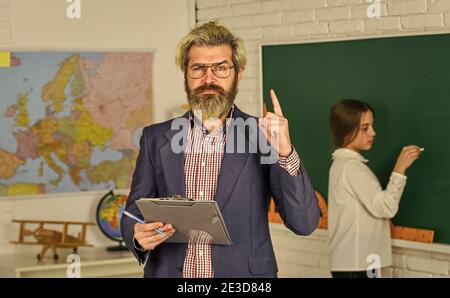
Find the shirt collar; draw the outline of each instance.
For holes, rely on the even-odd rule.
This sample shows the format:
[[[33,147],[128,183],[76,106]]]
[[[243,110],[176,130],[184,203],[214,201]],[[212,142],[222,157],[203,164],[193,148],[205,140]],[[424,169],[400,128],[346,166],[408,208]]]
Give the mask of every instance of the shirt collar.
[[[208,135],[208,133],[206,129],[202,124],[202,123],[199,119],[195,117],[192,111],[193,110],[189,110],[188,118],[191,125],[191,128],[195,127],[201,129],[201,131],[205,134],[203,135]],[[234,104],[227,116],[226,121],[225,130],[224,127],[219,127],[214,134],[215,135],[219,135],[219,133],[223,133],[225,135],[228,128],[233,117],[234,109]]]
[[[344,148],[337,148],[332,154],[332,159],[334,160],[338,158],[350,158],[367,163],[369,160],[364,158],[362,155],[355,151],[350,149]]]

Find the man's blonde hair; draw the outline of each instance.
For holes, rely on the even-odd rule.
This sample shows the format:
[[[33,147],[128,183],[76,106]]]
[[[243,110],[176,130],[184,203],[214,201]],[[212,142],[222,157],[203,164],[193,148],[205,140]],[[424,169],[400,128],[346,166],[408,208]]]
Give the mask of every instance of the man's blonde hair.
[[[189,34],[184,37],[178,45],[176,52],[176,65],[185,73],[189,60],[189,52],[192,46],[204,46],[211,47],[226,44],[230,45],[232,52],[232,58],[235,68],[235,72],[245,68],[247,60],[242,40],[234,36],[226,27],[219,25],[217,21],[211,21],[193,29]]]

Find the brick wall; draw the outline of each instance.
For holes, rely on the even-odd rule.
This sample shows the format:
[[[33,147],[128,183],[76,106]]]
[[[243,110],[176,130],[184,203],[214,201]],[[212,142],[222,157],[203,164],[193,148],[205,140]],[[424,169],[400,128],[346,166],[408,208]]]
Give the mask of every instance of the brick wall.
[[[262,110],[261,103],[260,84],[259,45],[264,42],[283,41],[299,41],[356,36],[366,37],[387,34],[408,34],[429,31],[437,32],[450,31],[450,0],[381,0],[380,18],[368,19],[367,14],[367,9],[370,4],[363,0],[196,0],[197,16],[197,23],[202,23],[214,19],[221,19],[223,23],[244,40],[249,60],[236,101],[243,110],[254,115],[261,115]]]
[[[328,241],[328,234],[327,230],[318,229],[312,235],[305,237],[295,235],[281,224],[271,223],[271,234],[275,252],[278,263],[280,277],[330,277],[328,253],[329,248]],[[450,277],[450,245],[416,243],[415,242],[393,239],[393,266],[382,270],[382,277]]]
[[[367,15],[367,9],[370,4],[363,0],[196,0],[197,23],[202,23],[214,19],[221,19],[223,23],[244,40],[249,60],[236,101],[243,110],[254,115],[262,115],[260,83],[259,45],[266,42],[281,41],[302,41],[322,39],[336,39],[348,37],[365,37],[398,34],[422,34],[426,32],[450,32],[450,0],[382,0],[380,10],[381,17],[369,19]],[[330,277],[328,266],[328,245],[327,232],[319,229],[310,237],[298,237],[279,224],[271,224],[271,231],[280,271],[280,276],[289,277]],[[383,275],[397,277],[434,277],[449,276],[450,246],[429,245],[423,244],[418,245],[407,241],[393,240],[394,266],[384,271]]]

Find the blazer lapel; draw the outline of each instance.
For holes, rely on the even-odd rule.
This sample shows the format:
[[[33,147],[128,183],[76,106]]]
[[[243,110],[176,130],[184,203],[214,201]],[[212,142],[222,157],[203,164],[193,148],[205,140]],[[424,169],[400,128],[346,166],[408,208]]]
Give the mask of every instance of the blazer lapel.
[[[165,180],[167,184],[168,190],[169,195],[180,195],[184,198],[186,195],[184,173],[185,156],[184,151],[187,144],[187,135],[189,127],[184,127],[180,130],[168,130],[165,134],[168,141],[164,146],[160,148],[160,152],[161,156],[162,164]],[[175,153],[171,145],[173,137],[178,133],[182,133],[183,141],[182,145],[183,149],[180,153]],[[183,117],[187,118],[187,112]]]
[[[249,156],[248,150],[244,150],[244,153],[237,153],[237,140],[246,142],[246,149],[248,144],[248,136],[243,128],[244,127],[230,125],[230,129],[235,131],[230,135],[231,130],[227,132],[227,139],[224,156],[223,158],[215,196],[217,203],[221,209],[229,198],[240,175],[246,163]],[[235,107],[233,118],[243,117],[242,113]],[[230,142],[232,137],[235,142]],[[233,150],[229,150],[232,145]],[[226,152],[230,151],[230,153]]]

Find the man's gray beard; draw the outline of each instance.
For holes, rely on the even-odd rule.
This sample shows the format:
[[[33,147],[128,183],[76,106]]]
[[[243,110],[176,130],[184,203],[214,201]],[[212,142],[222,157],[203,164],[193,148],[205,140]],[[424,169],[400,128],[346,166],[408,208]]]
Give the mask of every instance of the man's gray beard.
[[[185,87],[187,94],[188,98],[188,102],[193,112],[201,112],[202,121],[209,119],[219,119],[223,116],[227,114],[233,106],[235,97],[237,93],[237,74],[229,91],[229,92],[218,91],[218,94],[210,94],[206,96],[202,96],[199,94],[195,94],[195,90],[190,90],[187,85],[187,81],[185,78]]]
[[[195,96],[195,95],[189,98],[188,101],[191,107],[194,112],[201,112],[202,121],[209,119],[215,119],[215,118],[219,119],[227,113],[228,113],[231,108],[233,104],[234,100],[225,95],[221,94],[211,94],[201,97]]]

